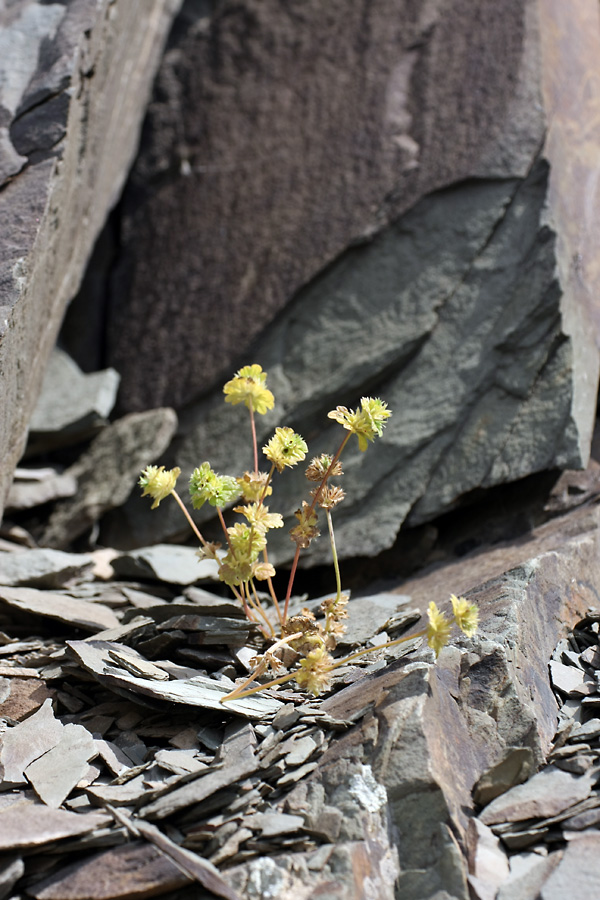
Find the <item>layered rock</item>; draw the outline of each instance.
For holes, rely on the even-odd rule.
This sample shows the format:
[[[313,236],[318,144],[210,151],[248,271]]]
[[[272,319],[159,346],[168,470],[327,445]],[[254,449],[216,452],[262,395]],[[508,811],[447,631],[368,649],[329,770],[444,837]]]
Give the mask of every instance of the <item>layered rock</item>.
[[[278,405],[262,424],[262,440],[276,424],[291,424],[310,440],[311,451],[332,450],[339,441],[325,414],[336,404],[356,405],[362,394],[381,394],[395,411],[381,446],[347,458],[347,501],[337,515],[340,553],[346,557],[376,553],[392,545],[403,522],[419,524],[449,509],[470,490],[508,482],[545,469],[584,466],[588,457],[598,377],[595,243],[598,235],[592,160],[600,144],[596,85],[600,28],[596,10],[579,1],[567,14],[561,3],[511,3],[495,13],[486,4],[459,2],[417,5],[398,0],[377,0],[348,10],[344,3],[330,3],[325,19],[317,2],[288,7],[248,2],[185,8],[166,55],[146,124],[146,140],[124,199],[121,260],[113,281],[107,357],[122,375],[120,402],[125,411],[165,403],[186,409],[175,457],[185,474],[207,457],[222,471],[244,470],[250,462],[244,435],[237,437],[238,411],[220,408],[220,384],[240,362],[260,362],[269,372]],[[176,512],[137,525],[140,544],[178,533],[180,522]],[[305,490],[300,476],[282,481],[283,510],[291,515]],[[311,547],[312,561],[324,561],[328,552],[324,542]],[[292,552],[282,544],[279,559]]]
[[[111,207],[117,200],[137,146],[140,124],[166,35],[180,0],[153,0],[149,2],[79,0],[68,4],[19,0],[0,12],[0,217],[4,225],[0,242],[0,370],[2,374],[0,414],[0,506],[4,499],[14,467],[23,450],[29,422],[48,357],[56,339],[66,305],[77,292],[90,251]]]

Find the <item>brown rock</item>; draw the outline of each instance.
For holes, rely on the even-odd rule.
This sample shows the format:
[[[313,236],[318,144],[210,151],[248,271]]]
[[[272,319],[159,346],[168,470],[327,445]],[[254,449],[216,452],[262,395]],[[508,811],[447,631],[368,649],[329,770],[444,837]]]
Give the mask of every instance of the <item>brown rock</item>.
[[[63,868],[28,891],[37,900],[127,900],[132,897],[139,900],[182,887],[194,881],[163,853],[153,845],[137,842],[97,854],[88,859]]]

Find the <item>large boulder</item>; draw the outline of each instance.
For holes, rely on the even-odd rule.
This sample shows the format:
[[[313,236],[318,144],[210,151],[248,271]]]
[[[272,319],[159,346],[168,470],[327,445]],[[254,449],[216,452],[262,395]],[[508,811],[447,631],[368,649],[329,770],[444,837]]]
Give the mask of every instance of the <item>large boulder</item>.
[[[0,511],[16,464],[23,450],[29,421],[66,306],[78,290],[89,254],[110,210],[118,198],[137,147],[140,125],[169,27],[181,0],[77,0],[68,4],[18,0],[0,9],[0,218],[3,227],[0,237],[0,460]]]
[[[291,424],[309,438],[312,452],[334,448],[340,439],[325,414],[338,403],[355,406],[362,394],[381,394],[395,411],[380,447],[347,457],[347,500],[336,515],[342,556],[372,555],[393,544],[402,523],[420,524],[450,509],[466,493],[557,467],[583,467],[588,459],[598,380],[598,272],[593,251],[599,232],[593,173],[599,148],[599,10],[583,2],[511,2],[497,8],[464,0],[415,5],[404,0],[378,0],[352,6],[332,0],[324,17],[319,0],[293,4],[245,1],[185,6],[161,69],[146,125],[146,138],[123,201],[121,260],[113,278],[107,360],[122,373],[120,404],[124,412],[164,404],[186,409],[175,459],[185,473],[208,457],[219,469],[234,472],[250,464],[245,440],[235,436],[239,412],[222,406],[219,386],[239,363],[260,362],[270,375],[277,408],[261,422],[261,441],[276,424]],[[177,509],[149,523],[140,543],[178,533]],[[304,491],[301,474],[282,480],[281,508],[291,515]],[[311,546],[312,561],[321,562],[329,551],[324,540]]]

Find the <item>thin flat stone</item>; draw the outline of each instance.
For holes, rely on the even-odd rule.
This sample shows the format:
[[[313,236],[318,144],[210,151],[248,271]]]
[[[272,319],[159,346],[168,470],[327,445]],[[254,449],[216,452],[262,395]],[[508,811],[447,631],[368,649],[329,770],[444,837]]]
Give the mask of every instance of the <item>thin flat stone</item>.
[[[67,473],[61,473],[52,468],[33,470],[39,477],[35,478],[28,477],[32,471],[16,468],[15,476],[8,493],[5,510],[19,510],[30,509],[53,500],[73,496],[77,490],[77,480],[71,475]]]
[[[101,738],[94,738],[95,743],[98,753],[107,766],[114,775],[119,776],[125,771],[131,768],[131,759],[114,743]]]
[[[39,709],[45,700],[53,698],[55,692],[47,687],[46,683],[38,677],[26,678],[15,678],[7,677],[6,681],[8,686],[7,696],[1,701],[0,713],[3,717],[20,722]]]
[[[119,621],[111,609],[99,603],[94,603],[62,594],[25,587],[2,587],[0,589],[0,601],[22,611],[45,617],[65,623],[73,627],[78,627],[91,632],[96,632],[119,626]]]
[[[42,801],[49,807],[58,808],[88,771],[88,764],[98,753],[93,737],[83,726],[75,724],[66,724],[57,745],[42,756],[32,762],[25,770],[25,775]]]
[[[232,712],[248,718],[257,718],[276,713],[282,705],[280,701],[267,697],[255,695],[222,703],[222,698],[233,689],[233,685],[198,675],[190,679],[156,682],[135,676],[114,667],[107,650],[120,648],[117,644],[114,648],[109,642],[96,641],[67,641],[68,645],[84,668],[93,673],[100,682],[128,689],[140,694],[172,702],[217,710],[221,713]]]
[[[57,745],[62,735],[65,726],[55,718],[52,708],[52,701],[47,698],[37,712],[16,726],[7,730],[2,737],[0,752],[0,764],[3,782],[19,784],[25,782],[24,770],[36,759]]]
[[[25,869],[23,859],[19,856],[12,856],[4,859],[0,867],[0,898],[6,897],[10,894],[12,889],[15,884],[24,873]]]
[[[546,818],[556,815],[588,797],[592,789],[592,779],[589,774],[578,777],[552,766],[548,766],[523,784],[517,785],[491,802],[482,812],[479,817],[484,824],[489,825],[505,822],[516,822],[534,818]]]
[[[581,741],[586,741],[600,736],[600,718],[592,718],[586,722],[575,727],[567,739],[568,742]]]
[[[600,874],[600,832],[583,834],[568,842],[565,852],[559,864],[554,870],[541,889],[541,900],[565,900],[565,898],[595,898],[599,896]]]
[[[37,900],[126,900],[133,897],[137,900],[174,890],[193,883],[193,879],[188,875],[157,847],[147,843],[133,842],[101,852],[89,858],[67,866],[32,887],[27,892]]]
[[[43,548],[36,548],[17,553],[0,553],[0,584],[7,586],[26,586],[42,588],[59,588],[63,586],[74,577],[81,574],[93,565],[93,558],[88,554],[67,553],[59,550]]]
[[[534,755],[529,747],[508,747],[503,752],[499,760],[481,775],[473,789],[473,797],[476,804],[484,806],[494,799],[516,785],[526,781],[534,769]]]
[[[536,854],[528,854],[531,859],[526,869],[515,869],[503,885],[499,889],[496,900],[539,900],[540,890],[562,859],[563,851],[558,851],[546,857],[542,857]],[[567,900],[568,894],[561,900]]]
[[[194,750],[174,749],[172,750],[164,749],[158,751],[155,755],[155,761],[158,765],[175,774],[179,775],[190,774],[207,769],[206,763],[198,759]]]
[[[282,813],[255,813],[243,818],[243,825],[255,831],[260,831],[260,835],[265,838],[274,837],[284,834],[295,833],[304,827],[304,818],[300,816]]]
[[[481,900],[495,900],[496,894],[499,888],[509,875],[509,867],[507,855],[501,847],[499,840],[487,826],[477,819],[472,819],[470,827],[472,829],[471,833],[475,841],[475,847],[472,856],[471,873],[469,881]]]
[[[122,577],[131,578],[151,578],[168,583],[182,585],[190,585],[203,580],[218,580],[218,566],[214,560],[199,560],[196,549],[184,545],[164,544],[158,544],[133,550],[115,559],[112,564],[115,572]]]
[[[48,807],[40,803],[18,802],[0,810],[0,851],[35,847],[63,838],[86,834],[97,828],[108,824],[113,820],[110,815],[98,812],[82,814]]]
[[[596,669],[600,669],[600,646],[591,646],[581,653],[580,658],[591,666]]]
[[[201,774],[193,781],[171,790],[154,802],[142,807],[139,814],[142,818],[161,819],[193,804],[200,804],[207,798],[223,788],[239,783],[248,775],[256,771],[258,762],[255,752],[255,739],[249,726],[236,723],[226,729],[225,738],[215,761],[223,763],[222,767],[209,768],[205,773]]]
[[[576,689],[580,689],[584,682],[585,674],[582,669],[555,661],[551,661],[549,664],[551,678],[554,688],[568,696],[572,695]]]
[[[285,761],[286,765],[293,766],[303,765],[319,747],[313,738],[308,736],[298,739],[285,741],[279,748],[281,755],[285,755]]]

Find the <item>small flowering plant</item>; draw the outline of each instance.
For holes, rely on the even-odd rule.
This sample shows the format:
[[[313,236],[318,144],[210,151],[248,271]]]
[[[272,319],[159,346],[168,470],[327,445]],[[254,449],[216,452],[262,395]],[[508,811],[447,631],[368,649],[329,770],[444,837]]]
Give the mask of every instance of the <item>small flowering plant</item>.
[[[343,475],[340,457],[353,434],[357,437],[359,449],[364,452],[375,438],[380,436],[391,413],[384,400],[363,397],[356,411],[339,406],[327,415],[347,431],[334,454],[321,454],[309,463],[305,476],[312,485],[310,500],[303,500],[295,515],[297,522],[288,533],[296,546],[284,601],[280,603],[273,585],[274,568],[267,557],[268,532],[284,525],[282,515],[271,511],[266,501],[272,494],[274,477],[304,461],[309,450],[303,438],[289,427],[278,427],[261,451],[270,465],[261,471],[254,414],[263,415],[274,406],[274,396],[266,385],[267,375],[259,364],[242,367],[224,387],[225,401],[234,405],[244,404],[249,409],[254,467],[239,477],[217,474],[207,461],[192,471],[188,486],[193,509],[199,509],[207,502],[216,510],[223,532],[224,544],[205,541],[175,488],[181,469],[149,466],[142,472],[138,485],[153,499],[153,510],[170,494],[178,504],[200,542],[199,557],[216,561],[220,580],[229,586],[250,621],[258,627],[269,644],[267,651],[255,658],[253,674],[223,699],[223,703],[293,679],[303,689],[316,696],[329,686],[332,670],[366,653],[403,643],[407,636],[335,661],[332,655],[339,637],[345,630],[348,596],[343,593],[331,511],[345,498],[344,489],[330,481]],[[307,608],[295,616],[288,613],[300,553],[320,536],[319,515],[324,516],[330,543],[336,582],[336,595],[322,602],[323,623]],[[429,603],[427,628],[410,638],[425,636],[437,656],[449,639],[452,622],[433,602]],[[477,629],[477,608],[462,598],[451,595],[454,621],[468,637]],[[269,670],[275,675],[291,654],[298,667],[259,686],[249,686]],[[232,511],[242,518],[228,527],[222,510],[237,502]],[[273,610],[260,599],[256,582],[265,582]]]

